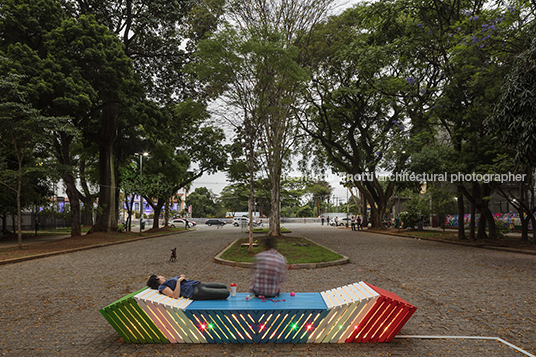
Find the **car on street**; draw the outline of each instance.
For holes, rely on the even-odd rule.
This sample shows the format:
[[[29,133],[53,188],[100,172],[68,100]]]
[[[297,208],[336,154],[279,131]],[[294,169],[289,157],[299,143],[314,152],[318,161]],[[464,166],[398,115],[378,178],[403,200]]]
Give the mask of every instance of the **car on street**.
[[[341,226],[346,225],[347,219],[350,223],[351,219],[344,217],[345,218],[341,218],[336,221],[336,219],[335,218],[331,220],[330,221],[330,225],[333,226]]]
[[[185,227],[185,223],[186,224],[184,219],[180,219],[176,218],[169,221],[168,220],[168,225],[173,228],[181,228]],[[188,227],[191,228],[197,224],[193,221],[188,220]]]
[[[227,223],[222,220],[218,219],[209,219],[205,221],[205,224],[209,226],[216,225],[223,226]]]
[[[243,224],[246,225],[249,223],[249,218],[245,217],[234,217],[232,221],[232,224],[236,227],[237,227]]]
[[[342,225],[350,227],[351,225],[351,217],[345,217],[341,219],[340,220],[339,225]]]

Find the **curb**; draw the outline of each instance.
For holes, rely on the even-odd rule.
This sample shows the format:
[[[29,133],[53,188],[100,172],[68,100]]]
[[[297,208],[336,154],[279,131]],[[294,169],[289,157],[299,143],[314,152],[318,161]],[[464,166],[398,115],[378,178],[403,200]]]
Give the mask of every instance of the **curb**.
[[[150,236],[144,237],[140,237],[122,241],[98,244],[90,246],[76,248],[59,251],[40,254],[9,259],[4,260],[0,260],[0,266],[15,263],[48,257],[81,251],[98,248],[120,244],[155,238],[176,234],[180,234],[188,231],[178,231],[180,232],[169,233]]]
[[[453,241],[438,239],[427,238],[414,236],[402,235],[395,234],[387,232],[382,233],[377,231],[368,231],[368,233],[378,234],[385,235],[393,236],[402,238],[417,239],[435,242],[451,244],[484,249],[509,252],[516,253],[531,255],[536,255],[536,251],[531,251],[513,248],[492,246],[480,245],[472,245],[457,241]]]
[[[349,258],[343,255],[343,258],[335,261],[314,263],[289,264],[287,269],[312,269],[329,267],[347,264],[351,261]],[[219,264],[235,267],[253,269],[255,263],[239,262],[222,259],[221,256],[224,253],[235,244],[238,240],[243,238],[239,238],[234,241],[214,257],[214,261]],[[319,246],[332,252],[341,255],[341,254],[334,251],[322,245],[317,243],[307,237],[303,237],[311,241]]]

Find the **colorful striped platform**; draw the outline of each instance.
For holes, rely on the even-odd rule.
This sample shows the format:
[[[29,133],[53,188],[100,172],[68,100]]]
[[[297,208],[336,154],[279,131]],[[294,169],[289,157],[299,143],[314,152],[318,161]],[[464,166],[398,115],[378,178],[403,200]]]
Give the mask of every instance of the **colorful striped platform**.
[[[285,292],[276,298],[262,300],[257,298],[246,300],[247,293],[239,293],[225,300],[195,301],[183,298],[179,299],[170,298],[153,289],[145,288],[128,295],[104,308],[99,311],[123,339],[127,343],[313,343],[390,342],[416,310],[414,306],[406,302],[394,294],[364,282],[361,282],[318,293],[296,293],[294,297]]]

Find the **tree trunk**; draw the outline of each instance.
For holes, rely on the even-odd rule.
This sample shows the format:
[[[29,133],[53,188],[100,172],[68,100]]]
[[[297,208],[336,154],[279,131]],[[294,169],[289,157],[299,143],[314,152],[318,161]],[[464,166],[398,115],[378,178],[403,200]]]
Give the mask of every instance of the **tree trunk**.
[[[249,235],[248,236],[248,251],[249,253],[253,253],[253,221],[254,217],[253,217],[254,195],[254,190],[252,178],[252,174],[250,171],[250,194],[248,200],[248,218],[249,216],[248,231]]]
[[[367,205],[367,200],[366,198],[361,191],[360,192],[362,199],[363,204],[362,205],[362,223],[363,227],[367,227],[368,226],[368,222]]]
[[[154,207],[153,208],[154,212],[153,217],[153,229],[158,229],[159,227],[159,219],[162,208],[167,200],[165,201],[162,199],[158,199],[157,204],[155,205],[149,204]],[[149,203],[149,200],[147,200],[145,201]]]
[[[71,237],[76,237],[81,236],[81,215],[80,202],[79,197],[74,178],[70,173],[66,173],[63,178],[66,185],[66,191],[69,201],[71,209]]]
[[[519,199],[519,205],[517,208],[520,218],[522,225],[522,229],[521,242],[528,242],[528,223],[530,219],[528,215],[524,218],[524,212],[527,206],[530,206],[529,202],[527,202],[526,187],[524,183],[520,182],[519,187],[520,196]]]
[[[487,205],[488,205],[488,202],[486,202],[485,206],[481,212],[481,214],[485,216],[488,228],[489,236],[490,239],[498,239],[497,235],[497,231],[496,227],[495,220],[492,213],[489,209]]]
[[[248,202],[249,229],[248,250],[249,253],[253,253],[253,214],[252,214],[254,203],[255,196],[254,181],[254,146],[253,141],[251,138],[251,130],[247,130],[250,135],[249,150],[250,150],[249,159],[249,180],[250,190]],[[251,123],[250,125],[248,121],[248,129],[250,129]]]
[[[59,132],[60,140],[60,144],[58,148],[57,158],[59,163],[71,169],[72,170],[65,170],[62,175],[62,178],[66,186],[66,193],[69,199],[71,210],[71,237],[76,237],[81,236],[81,223],[80,214],[81,210],[80,205],[80,194],[76,187],[76,180],[72,173],[75,169],[72,164],[71,155],[71,148],[70,146],[74,138],[73,136],[68,134],[65,132]],[[80,177],[83,177],[85,167],[85,163],[83,161],[80,165]]]
[[[86,180],[85,167],[85,160],[81,160],[80,165],[80,183],[83,190],[83,194],[79,193],[79,197],[83,204],[83,219],[81,223],[84,226],[88,226],[90,227],[94,224],[93,219],[93,207],[95,202],[94,198],[91,193],[88,185]]]
[[[2,232],[5,236],[6,235],[9,233],[7,229],[7,214],[5,211],[2,215]]]
[[[166,200],[166,202],[164,206],[164,227],[167,227],[168,225],[170,209],[170,201],[168,200]],[[173,195],[170,199],[171,200],[173,199]],[[187,223],[186,224],[187,226]]]
[[[17,208],[17,226],[18,234],[17,232],[18,242],[18,248],[22,250],[22,217],[21,212],[22,214],[21,202],[22,180],[22,163],[23,162],[19,161],[19,169],[18,182],[16,194]]]
[[[381,208],[379,210],[373,203],[371,206],[371,223],[373,228],[378,229],[382,229],[381,218],[382,217]],[[384,209],[383,212],[385,212]]]
[[[115,201],[116,203],[114,207],[115,207],[115,214],[114,212],[115,218],[115,229],[113,230],[118,230],[119,226],[119,222],[120,210],[123,204],[124,203],[120,201],[120,189],[119,186],[121,185],[116,182],[116,187],[118,188],[114,190],[115,192]],[[114,173],[115,171],[115,166],[114,168]]]
[[[531,215],[530,219],[532,224],[533,239],[533,243],[536,243],[536,217],[533,216],[535,215]]]
[[[108,105],[103,109],[101,119],[101,129],[97,140],[99,148],[100,187],[98,216],[96,222],[89,232],[105,232],[109,233],[113,230],[117,230],[117,219],[116,214],[117,210],[115,173],[113,155],[113,145],[117,135],[116,130],[117,112],[116,114],[115,105]]]
[[[364,213],[363,226],[368,226],[368,219],[364,218],[367,216],[367,208],[366,203],[370,202],[371,215],[370,220],[371,226],[376,229],[386,229],[382,224],[382,220],[389,200],[393,193],[394,185],[391,183],[384,189],[376,179],[370,183],[366,182],[365,185],[360,181],[354,181],[354,183],[359,190],[364,204]]]
[[[83,216],[83,220],[81,221],[81,225],[83,226],[87,226],[91,227],[93,224],[93,200],[82,199],[83,207],[83,212],[84,212]]]
[[[274,168],[270,168],[271,173],[270,178],[272,191],[271,194],[271,211],[269,219],[269,229],[268,236],[280,236],[281,232],[280,225],[280,206],[279,208],[280,200],[280,196],[281,184],[280,180],[281,168],[272,167]]]
[[[100,190],[97,217],[95,223],[90,232],[110,232],[115,228],[117,228],[117,221],[115,215],[116,210],[115,191],[112,187],[116,186],[115,185],[114,170],[112,156],[112,149],[111,145],[107,147],[101,147],[100,160]]]
[[[476,239],[475,233],[476,219],[476,206],[472,201],[471,204],[471,209],[470,232],[469,237],[472,241]],[[473,183],[472,188],[472,196],[475,197],[477,191],[477,187],[474,186],[479,184],[477,183]]]
[[[131,229],[132,220],[133,210],[133,206],[134,200],[135,198],[133,194],[131,194],[130,204],[128,205],[127,209],[128,219],[127,217],[128,225],[128,230],[130,233]]]
[[[464,218],[465,215],[464,204],[462,189],[461,185],[457,185],[457,193],[458,201],[457,199],[458,211],[458,239],[461,240],[466,240]]]
[[[495,220],[492,213],[489,208],[489,197],[491,197],[493,190],[490,184],[482,184],[482,194],[480,198],[481,206],[481,212],[486,218],[487,226],[489,234],[489,239],[497,239],[497,232],[496,227]]]
[[[478,228],[477,239],[482,240],[483,240],[487,238],[486,231],[486,216],[480,210],[480,214]]]
[[[522,233],[520,241],[523,242],[528,242],[528,230],[529,222],[530,220],[528,216],[524,217],[524,213],[522,209],[519,209],[518,212],[520,216],[520,219],[522,227]]]

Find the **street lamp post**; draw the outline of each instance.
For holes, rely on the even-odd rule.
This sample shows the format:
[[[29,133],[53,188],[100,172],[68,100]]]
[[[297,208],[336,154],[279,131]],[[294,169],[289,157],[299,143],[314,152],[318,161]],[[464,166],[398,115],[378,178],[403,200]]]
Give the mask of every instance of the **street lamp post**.
[[[140,154],[135,154],[139,156],[140,160],[140,235],[142,234],[143,226],[143,197],[142,193],[143,189],[143,169],[142,171],[143,156],[148,156],[148,153],[144,152],[146,153]]]

